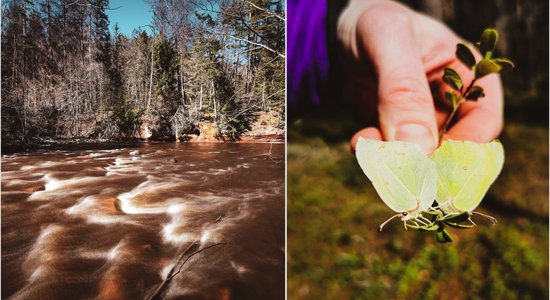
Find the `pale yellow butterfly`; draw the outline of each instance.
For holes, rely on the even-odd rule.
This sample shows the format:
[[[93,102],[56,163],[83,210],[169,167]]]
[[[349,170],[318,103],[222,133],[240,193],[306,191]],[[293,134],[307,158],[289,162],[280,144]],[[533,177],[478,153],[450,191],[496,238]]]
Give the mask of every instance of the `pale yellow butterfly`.
[[[407,229],[407,221],[412,222],[419,226],[418,222],[424,225],[430,225],[431,221],[422,216],[422,212],[427,211],[433,203],[436,196],[438,176],[435,164],[416,144],[397,141],[384,142],[375,140],[359,138],[356,147],[356,156],[360,166],[372,183],[380,197],[388,207],[398,213],[390,218],[380,225],[380,230],[393,218],[400,217]]]
[[[468,141],[460,141],[446,140],[442,144],[434,153],[432,158],[436,165],[439,176],[438,186],[436,198],[440,209],[448,215],[460,214],[464,212],[475,213],[486,217],[494,223],[497,221],[494,218],[474,211],[478,206],[491,185],[497,178],[503,166],[504,160],[504,151],[501,143],[497,141],[482,144]]]

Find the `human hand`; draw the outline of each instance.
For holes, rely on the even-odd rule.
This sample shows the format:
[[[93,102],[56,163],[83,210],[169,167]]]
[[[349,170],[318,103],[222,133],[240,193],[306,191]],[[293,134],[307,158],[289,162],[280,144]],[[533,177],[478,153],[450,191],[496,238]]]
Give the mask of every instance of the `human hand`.
[[[472,72],[455,57],[456,44],[462,42],[451,30],[441,23],[395,2],[382,0],[352,0],[340,17],[338,27],[338,35],[342,48],[341,58],[347,72],[347,90],[352,98],[360,103],[367,122],[374,123],[378,122],[377,127],[368,127],[356,133],[351,142],[352,150],[360,136],[380,140],[398,140],[418,143],[427,154],[433,152],[437,146],[439,138],[439,129],[445,122],[451,110],[443,95],[448,88],[441,79],[445,67],[450,67],[456,70],[467,86],[473,78]],[[503,124],[503,95],[499,75],[493,74],[478,80],[477,83],[484,88],[485,97],[476,102],[470,101],[461,105],[456,117],[456,121],[443,137],[458,140],[469,140],[477,142],[488,142],[498,136]]]

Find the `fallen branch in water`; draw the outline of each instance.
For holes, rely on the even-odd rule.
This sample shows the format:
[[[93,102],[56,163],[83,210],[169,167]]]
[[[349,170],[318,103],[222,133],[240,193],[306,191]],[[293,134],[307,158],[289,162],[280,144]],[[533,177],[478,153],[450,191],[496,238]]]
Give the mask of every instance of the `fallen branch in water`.
[[[151,296],[146,299],[151,300],[155,300],[162,299],[162,294],[168,285],[174,277],[180,273],[183,267],[188,260],[195,255],[200,253],[208,249],[221,245],[226,245],[230,243],[226,242],[221,242],[219,243],[213,244],[198,250],[188,255],[179,266],[179,267],[175,273],[176,265],[172,268],[167,277],[159,286]],[[190,251],[194,246],[201,245],[197,242],[194,242],[186,248],[178,258],[177,262],[181,261],[184,257],[186,253]]]
[[[202,249],[196,251],[189,255],[183,262],[180,266],[177,272],[175,273],[171,276],[166,279],[169,280],[170,280],[181,272],[181,270],[184,264],[193,256],[210,248],[221,245],[226,245],[229,243],[225,242],[221,242],[219,243],[213,244],[206,247]]]

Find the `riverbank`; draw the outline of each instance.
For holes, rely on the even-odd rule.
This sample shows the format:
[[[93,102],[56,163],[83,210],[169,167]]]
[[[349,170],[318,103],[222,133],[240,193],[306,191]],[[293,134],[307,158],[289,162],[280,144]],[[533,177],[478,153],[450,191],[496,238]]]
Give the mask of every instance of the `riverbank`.
[[[158,140],[133,138],[123,139],[93,139],[87,138],[65,139],[35,138],[24,143],[8,143],[2,142],[1,147],[1,153],[6,154],[24,152],[31,152],[45,149],[52,150],[63,149],[69,147],[73,149],[88,149],[101,150],[114,148],[131,147],[138,147],[143,144],[150,143],[180,142],[183,143],[285,143],[285,134],[283,132],[279,134],[245,134],[234,140],[218,138],[199,139],[193,138],[186,140]]]

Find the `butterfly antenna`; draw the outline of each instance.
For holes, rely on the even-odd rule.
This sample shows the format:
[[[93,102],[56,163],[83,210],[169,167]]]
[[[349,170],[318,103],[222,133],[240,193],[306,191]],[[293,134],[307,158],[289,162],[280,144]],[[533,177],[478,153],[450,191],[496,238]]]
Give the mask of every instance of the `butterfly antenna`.
[[[483,217],[484,217],[490,221],[493,225],[497,223],[496,217],[495,219],[494,217],[475,211],[474,211],[471,213],[479,215]]]
[[[384,226],[390,221],[395,218],[402,215],[401,213],[399,214],[397,214],[391,217],[384,222],[379,226],[379,232],[381,232],[382,231]]]

